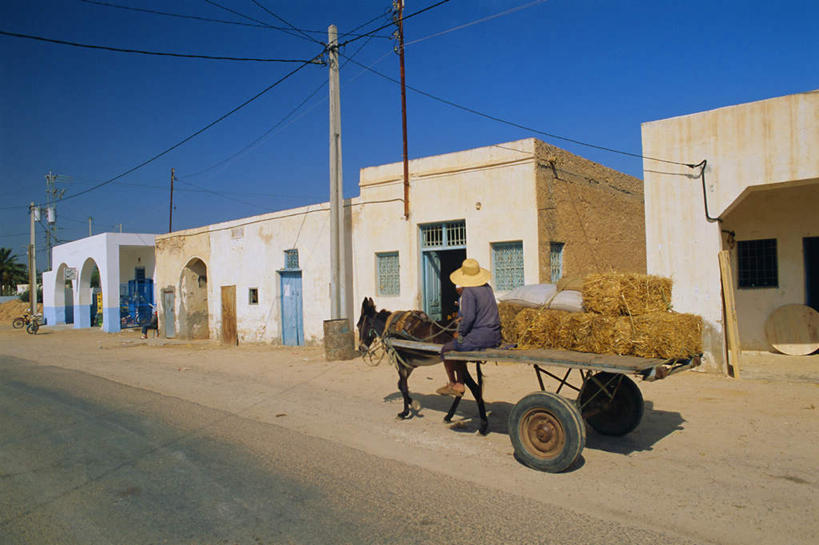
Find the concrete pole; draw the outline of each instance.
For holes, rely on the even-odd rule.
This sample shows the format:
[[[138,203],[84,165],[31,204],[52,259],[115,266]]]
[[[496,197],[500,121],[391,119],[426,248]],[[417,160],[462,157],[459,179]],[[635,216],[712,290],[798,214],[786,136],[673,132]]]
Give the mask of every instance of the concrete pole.
[[[170,204],[169,227],[168,233],[173,231],[172,227],[173,207],[173,194],[174,186],[175,172],[174,168],[171,169],[170,188]]]
[[[92,219],[93,219],[90,215],[88,218],[88,236],[91,237],[92,235]]]
[[[30,314],[35,315],[37,308],[37,296],[36,273],[36,256],[35,233],[35,202],[30,202],[30,233],[29,256],[29,286]]]
[[[346,313],[345,272],[343,193],[340,114],[339,73],[337,37],[337,29],[335,25],[329,25],[328,30],[329,85],[330,119],[329,127],[330,131],[330,212],[331,234],[331,319],[344,318]]]

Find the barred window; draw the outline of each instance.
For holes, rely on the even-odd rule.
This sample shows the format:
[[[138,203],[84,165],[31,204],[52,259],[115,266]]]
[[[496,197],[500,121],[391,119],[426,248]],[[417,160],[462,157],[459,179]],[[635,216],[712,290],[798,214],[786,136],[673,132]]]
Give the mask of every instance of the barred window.
[[[258,304],[259,300],[258,295],[258,288],[249,288],[248,295],[248,301],[250,305],[253,305]]]
[[[491,244],[494,285],[496,291],[506,291],[511,290],[524,284],[524,272],[523,249],[522,240],[513,242],[495,243]]]
[[[420,225],[422,237],[421,244],[423,249],[444,248],[465,248],[466,244],[466,229],[465,220],[425,225]]]
[[[396,296],[400,295],[400,277],[399,256],[399,252],[386,252],[382,253],[376,253],[377,271],[377,294],[383,296]]]
[[[550,242],[550,277],[551,283],[556,283],[563,275],[563,257],[564,243],[560,242]]]
[[[299,260],[298,249],[289,249],[284,251],[285,263],[284,269],[299,269]]]
[[[776,239],[760,239],[760,240],[737,241],[738,261],[738,288],[757,288],[778,287],[777,247]]]

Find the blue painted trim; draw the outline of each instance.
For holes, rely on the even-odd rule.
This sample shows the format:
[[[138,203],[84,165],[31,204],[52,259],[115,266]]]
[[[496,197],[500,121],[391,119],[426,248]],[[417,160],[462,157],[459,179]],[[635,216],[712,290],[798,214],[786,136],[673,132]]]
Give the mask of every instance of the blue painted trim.
[[[87,328],[91,327],[91,304],[86,304],[82,305],[75,306],[74,319],[74,328]]]
[[[44,314],[45,322],[50,325],[61,324],[65,324],[65,309],[64,305],[59,307],[44,307]]]
[[[121,331],[120,316],[120,307],[110,308],[103,307],[103,331],[111,333]]]

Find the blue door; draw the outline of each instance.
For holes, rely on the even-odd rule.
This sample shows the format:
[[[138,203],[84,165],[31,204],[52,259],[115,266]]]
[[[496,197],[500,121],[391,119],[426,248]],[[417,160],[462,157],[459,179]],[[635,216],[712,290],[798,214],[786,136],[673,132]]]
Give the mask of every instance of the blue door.
[[[441,281],[441,264],[439,252],[431,251],[423,253],[424,264],[423,269],[424,299],[424,311],[432,320],[442,320]]]
[[[302,305],[302,271],[279,271],[281,288],[281,309],[282,341],[283,345],[304,345],[304,339]]]
[[[174,309],[175,299],[174,291],[167,290],[162,292],[163,301],[165,337],[168,338],[175,338],[175,313]]]

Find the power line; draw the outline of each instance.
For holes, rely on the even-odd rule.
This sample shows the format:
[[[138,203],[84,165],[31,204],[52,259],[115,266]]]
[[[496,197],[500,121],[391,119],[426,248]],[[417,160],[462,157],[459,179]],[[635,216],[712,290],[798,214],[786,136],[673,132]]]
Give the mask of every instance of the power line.
[[[281,27],[260,22],[258,23],[250,23],[183,14],[150,9],[133,7],[119,4],[94,0],[79,0],[80,2],[107,7],[145,13],[155,15],[159,15],[177,18],[195,20],[206,22],[225,24],[272,30],[278,30],[285,31],[290,29],[285,27]],[[326,35],[326,31],[319,30],[297,29],[303,32]],[[388,38],[391,36],[377,36],[375,37]],[[342,33],[342,35],[353,35],[350,33]]]
[[[373,34],[398,22],[398,20],[392,21],[369,32],[352,38],[342,43],[338,44],[338,48],[345,46],[354,41]],[[442,0],[427,7],[402,17],[399,21],[404,21],[410,18],[430,10],[441,5],[449,2],[451,0]]]
[[[306,61],[302,59],[257,58],[251,58],[201,55],[148,51],[79,43],[68,41],[18,33],[11,32],[0,30],[0,35],[4,35],[14,37],[76,47],[127,53],[157,56],[164,56],[213,60],[245,61],[250,62],[270,62],[293,63],[309,63],[314,61]]]
[[[592,144],[575,139],[558,135],[527,126],[491,115],[437,96],[406,84],[406,88],[429,98],[475,115],[524,130],[537,134],[591,148],[643,159],[684,166],[692,168],[698,165],[645,156],[640,154],[619,150],[603,146]],[[396,84],[400,85],[400,81],[384,74],[370,67],[364,65],[354,60],[350,59],[351,62],[383,78]]]
[[[271,26],[260,20],[218,3],[212,0],[203,0],[207,3],[213,6],[229,12],[241,17],[269,27]],[[314,39],[309,37],[305,38],[301,35],[293,32],[289,29],[281,27],[277,27],[276,29],[293,36],[312,41],[316,41]]]
[[[297,28],[288,21],[266,7],[262,4],[256,0],[252,0],[253,3],[266,12],[280,21],[284,23],[293,30],[297,32],[308,40],[312,41],[318,44],[323,46],[324,44]]]
[[[177,176],[179,180],[188,179],[197,176],[216,168],[232,160],[257,144],[275,130],[281,126],[329,83],[325,80],[317,87],[303,100],[276,123],[262,134],[251,142],[239,150],[228,157],[206,168],[184,176]],[[341,66],[341,69],[348,64],[352,58],[355,58],[369,42],[372,37],[371,35]],[[364,26],[375,20],[374,18],[358,27]],[[383,14],[376,18],[380,18],[384,16]]]
[[[286,80],[309,64],[313,61],[325,53],[323,52],[310,61],[306,61],[302,65],[291,71],[249,99],[199,130],[170,147],[137,165],[116,176],[80,192],[65,197],[63,201],[71,199],[90,192],[113,182],[137,170],[172,151],[215,125],[246,106],[260,97]]]

